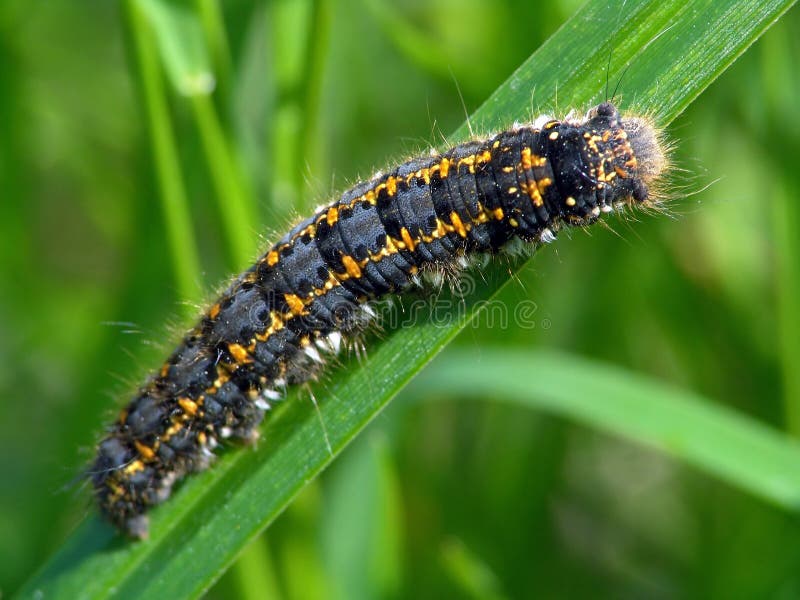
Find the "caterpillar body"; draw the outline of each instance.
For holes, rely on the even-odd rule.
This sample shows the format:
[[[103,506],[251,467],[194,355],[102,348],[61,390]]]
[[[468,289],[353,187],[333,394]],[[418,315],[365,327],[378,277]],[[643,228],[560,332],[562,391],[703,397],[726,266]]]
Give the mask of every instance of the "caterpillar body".
[[[364,328],[371,318],[366,302],[407,290],[422,270],[458,267],[472,253],[496,253],[518,238],[533,248],[554,240],[560,228],[589,225],[614,208],[632,205],[654,206],[653,191],[666,167],[666,154],[658,131],[647,117],[621,115],[611,102],[603,102],[580,119],[548,120],[540,125],[520,125],[491,137],[458,145],[445,152],[415,158],[350,189],[292,229],[228,287],[155,374],[138,391],[99,444],[90,475],[101,514],[130,536],[140,538],[148,536],[147,509],[168,499],[174,484],[187,474],[208,467],[215,447],[226,438],[253,439],[266,410],[281,397],[285,386],[313,378],[326,353],[338,351],[344,339]]]

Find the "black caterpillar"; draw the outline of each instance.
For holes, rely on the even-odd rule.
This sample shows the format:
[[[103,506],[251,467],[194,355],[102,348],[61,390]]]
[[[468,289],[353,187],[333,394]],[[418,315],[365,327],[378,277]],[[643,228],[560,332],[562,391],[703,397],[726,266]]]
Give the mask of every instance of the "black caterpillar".
[[[91,477],[102,514],[132,537],[146,537],[148,530],[147,509],[169,498],[173,484],[187,473],[206,468],[220,439],[258,437],[256,426],[286,385],[310,379],[325,352],[337,352],[344,338],[364,328],[370,317],[365,302],[408,289],[419,272],[432,268],[457,268],[470,253],[495,253],[516,238],[535,246],[552,240],[563,226],[587,226],[615,208],[631,205],[655,206],[651,191],[667,165],[658,131],[643,117],[621,116],[614,104],[606,102],[590,110],[583,120],[546,121],[541,127],[522,125],[489,138],[460,144],[443,153],[413,159],[352,188],[296,226],[228,287],[162,366],[137,392],[99,445]]]

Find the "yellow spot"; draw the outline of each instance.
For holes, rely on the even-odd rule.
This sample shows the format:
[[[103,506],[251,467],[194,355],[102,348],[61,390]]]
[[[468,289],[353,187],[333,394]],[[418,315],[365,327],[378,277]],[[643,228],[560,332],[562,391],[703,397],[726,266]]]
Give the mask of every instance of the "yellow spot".
[[[386,181],[386,191],[389,196],[395,196],[397,189],[397,179],[394,177],[389,177]]]
[[[528,170],[532,168],[532,152],[530,147],[524,147],[521,152],[521,164],[524,170]]]
[[[269,266],[273,266],[278,263],[279,259],[279,255],[276,250],[272,250],[267,254],[266,261]]]
[[[144,463],[140,460],[135,460],[126,466],[123,471],[126,475],[130,475],[144,469]],[[134,443],[138,450],[139,444],[136,440]],[[142,446],[148,450],[151,450],[145,446]]]
[[[198,407],[196,403],[190,399],[186,397],[181,397],[178,399],[178,403],[186,415],[193,417],[196,415]]]
[[[217,378],[213,383],[213,387],[210,389],[209,393],[214,393],[226,383],[230,378],[229,373],[223,369],[222,363],[219,363],[216,368]]]
[[[524,170],[529,170],[535,167],[544,167],[547,161],[546,158],[532,153],[531,147],[524,147],[521,152],[521,163]]]
[[[558,139],[559,135],[559,132],[555,131],[554,131],[548,136],[550,140],[554,140]]]
[[[511,226],[515,228],[519,226],[519,224],[517,220],[513,218],[510,218],[509,221],[508,221]]]
[[[440,178],[445,178],[448,176],[449,170],[451,163],[449,159],[445,158],[439,163]]]
[[[296,315],[302,314],[304,309],[304,304],[302,300],[296,295],[292,294],[285,294],[284,296],[287,303],[292,313]]]
[[[168,440],[183,429],[183,426],[181,422],[177,422],[173,421],[172,425],[169,427],[161,438],[163,442],[164,441]]]
[[[510,194],[515,194],[518,192],[518,188],[516,187],[509,187],[507,191],[509,195]]]
[[[486,150],[477,156],[477,163],[479,164],[486,163],[490,162],[492,158],[492,153],[488,150]]]
[[[457,163],[457,168],[461,167],[462,165],[466,165],[471,167],[474,166],[475,159],[475,155],[469,155],[459,159]]]
[[[450,216],[452,224],[458,234],[462,237],[466,237],[467,233],[465,227],[458,214],[454,210]]]
[[[361,270],[358,264],[351,256],[347,255],[342,255],[342,262],[345,268],[348,275],[352,278],[358,279],[361,275]]]
[[[159,373],[162,378],[164,378],[168,376],[170,368],[170,364],[168,363],[164,363],[161,368]]]
[[[546,190],[552,183],[551,179],[547,177],[537,180],[537,185],[539,193],[543,194]]]
[[[543,205],[543,200],[540,194],[536,185],[532,184],[523,184],[523,190],[529,197],[533,201],[534,206],[539,207]]]
[[[216,319],[220,312],[221,308],[219,303],[215,303],[211,308],[208,313],[210,318],[212,319]]]
[[[408,249],[412,251],[415,249],[416,243],[406,228],[401,228],[401,237],[405,245]]]
[[[333,206],[328,209],[326,216],[326,220],[329,226],[333,226],[337,222],[338,218],[338,211],[337,207]]]
[[[565,201],[566,205],[570,207],[574,207],[576,204],[576,199],[570,196],[568,197],[567,197]]]
[[[207,441],[207,438],[206,433],[201,431],[197,434],[196,438],[198,442],[202,445],[206,445]]]
[[[243,346],[237,343],[228,344],[228,349],[231,355],[237,363],[245,363],[252,362],[252,360]]]
[[[498,220],[502,220],[504,216],[504,214],[503,209],[498,207],[498,208],[494,209],[492,213],[495,219]]]

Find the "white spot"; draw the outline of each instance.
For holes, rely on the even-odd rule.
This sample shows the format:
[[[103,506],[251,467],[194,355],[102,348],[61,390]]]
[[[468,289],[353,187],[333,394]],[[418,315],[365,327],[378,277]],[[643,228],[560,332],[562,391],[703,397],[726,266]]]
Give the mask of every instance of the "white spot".
[[[440,271],[430,271],[426,273],[426,279],[430,282],[433,287],[439,287],[443,285],[444,281],[444,274]]]
[[[456,259],[457,265],[460,267],[465,269],[469,267],[470,265],[469,259],[464,255],[459,255]]]
[[[277,387],[285,387],[287,383],[285,379],[284,378],[281,378],[274,380],[274,385]]]
[[[255,401],[255,406],[259,409],[263,411],[270,410],[271,406],[267,401],[262,398],[259,398],[259,399]]]
[[[539,116],[534,120],[532,124],[534,128],[540,129],[548,122],[553,120],[553,117],[550,115],[544,114]]]
[[[555,241],[556,237],[554,233],[548,228],[544,228],[540,234],[540,240],[544,243],[550,243]]]
[[[361,309],[367,316],[371,318],[375,318],[376,314],[372,307],[368,304],[361,304]]]
[[[227,427],[221,427],[219,431],[220,436],[222,439],[226,439],[230,437],[233,433],[231,428]]]
[[[591,215],[594,217],[599,217],[599,216],[601,213],[600,207],[596,206],[594,207],[593,207],[591,211]]]
[[[603,213],[609,213],[613,211],[613,209],[610,205],[606,204],[603,204],[600,208]]]
[[[216,448],[218,446],[218,442],[216,438],[212,436],[208,436],[210,437],[207,437],[207,447],[212,450]]]
[[[304,349],[305,354],[314,361],[320,363],[324,362],[321,356],[315,347],[311,345],[307,345]]]
[[[202,453],[205,457],[209,458],[213,458],[214,454],[206,447],[202,447]]]
[[[421,281],[420,277],[416,274],[411,276],[411,282],[418,287],[423,287],[422,281]]]
[[[281,393],[276,390],[267,388],[267,389],[262,390],[261,395],[265,398],[269,400],[280,400],[282,397]]]
[[[335,331],[328,334],[328,340],[334,352],[338,353],[340,351],[342,343],[342,337],[341,333]]]

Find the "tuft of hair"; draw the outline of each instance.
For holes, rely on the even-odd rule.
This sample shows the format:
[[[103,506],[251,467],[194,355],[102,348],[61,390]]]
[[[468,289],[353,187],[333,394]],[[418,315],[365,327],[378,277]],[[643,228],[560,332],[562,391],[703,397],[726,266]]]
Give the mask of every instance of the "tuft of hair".
[[[648,196],[646,201],[642,203],[643,208],[666,212],[665,202],[671,198],[669,191],[669,178],[673,170],[673,164],[671,159],[673,144],[669,142],[662,128],[658,127],[653,116],[647,113],[637,113],[625,111],[621,116],[621,123],[628,136],[629,142],[637,161],[635,175],[641,179],[648,191]]]

